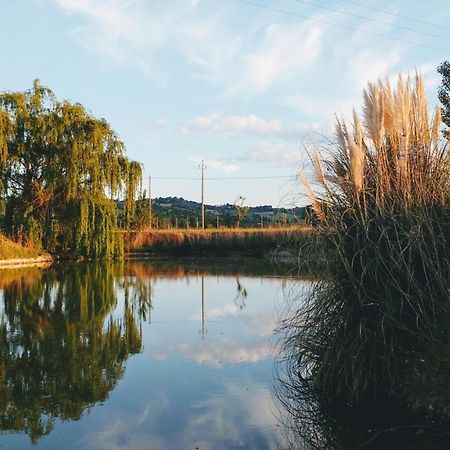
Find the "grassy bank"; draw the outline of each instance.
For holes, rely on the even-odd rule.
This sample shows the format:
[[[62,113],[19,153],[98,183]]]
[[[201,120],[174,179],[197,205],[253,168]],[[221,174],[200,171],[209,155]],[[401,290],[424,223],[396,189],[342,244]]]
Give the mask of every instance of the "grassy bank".
[[[230,228],[200,230],[194,229],[173,229],[157,230],[149,229],[127,234],[125,238],[125,248],[127,252],[148,252],[176,254],[180,255],[187,254],[198,254],[227,255],[235,253],[241,253],[249,255],[262,255],[272,251],[298,248],[311,234],[311,229],[306,227],[287,227],[283,228],[252,229]]]
[[[0,260],[15,259],[21,259],[36,258],[40,256],[45,256],[44,252],[33,247],[29,246],[24,246],[14,242],[7,238],[2,234],[0,232]]]

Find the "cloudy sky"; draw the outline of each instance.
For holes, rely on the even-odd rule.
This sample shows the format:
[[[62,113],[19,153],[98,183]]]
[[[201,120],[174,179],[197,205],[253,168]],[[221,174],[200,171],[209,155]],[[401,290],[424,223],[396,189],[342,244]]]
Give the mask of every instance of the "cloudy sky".
[[[129,157],[142,161],[146,176],[152,175],[153,196],[180,196],[198,201],[200,190],[198,163],[203,158],[207,166],[206,199],[208,203],[232,203],[241,195],[250,204],[291,205],[302,200],[295,174],[305,169],[308,146],[322,142],[331,133],[334,113],[349,116],[353,107],[360,108],[363,88],[369,80],[413,71],[416,66],[425,76],[430,102],[436,104],[436,90],[440,80],[435,67],[450,55],[450,27],[447,20],[448,1],[373,0],[56,0],[5,0],[0,3],[1,28],[0,90],[24,90],[31,86],[33,79],[38,78],[61,98],[83,103],[95,116],[107,119],[125,143]]]

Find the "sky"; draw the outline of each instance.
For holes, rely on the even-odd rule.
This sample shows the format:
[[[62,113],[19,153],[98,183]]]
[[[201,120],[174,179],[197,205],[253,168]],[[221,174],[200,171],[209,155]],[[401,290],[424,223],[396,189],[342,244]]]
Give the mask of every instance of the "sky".
[[[438,104],[436,92],[441,80],[435,68],[450,56],[450,27],[447,20],[448,0],[411,1],[353,0],[0,0],[1,28],[0,90],[26,90],[37,77],[60,98],[81,103],[95,116],[105,118],[125,143],[128,157],[143,163],[145,177],[152,176],[152,197],[173,196],[200,201],[200,160],[205,160],[205,202],[209,204],[234,203],[241,195],[249,205],[295,206],[307,203],[298,178],[299,171],[308,173],[309,153],[315,144],[322,146],[332,137],[335,114],[350,118],[353,108],[360,111],[364,89],[369,81],[420,71],[424,77],[431,108]]]

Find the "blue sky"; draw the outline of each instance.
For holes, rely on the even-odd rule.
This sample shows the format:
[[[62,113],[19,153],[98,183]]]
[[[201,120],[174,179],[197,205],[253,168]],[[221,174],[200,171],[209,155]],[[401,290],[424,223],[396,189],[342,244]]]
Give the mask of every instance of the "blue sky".
[[[152,174],[152,196],[180,196],[195,200],[200,199],[200,182],[183,178],[199,178],[198,162],[203,158],[208,168],[205,190],[205,201],[210,204],[232,202],[244,195],[248,204],[294,205],[304,203],[301,187],[295,178],[283,178],[307,169],[307,150],[312,143],[320,143],[332,132],[334,112],[349,117],[353,107],[360,108],[363,90],[368,81],[413,71],[416,66],[424,75],[431,106],[437,104],[436,91],[440,81],[435,67],[450,56],[450,31],[447,0],[431,0],[427,2],[363,0],[348,1],[316,0],[101,0],[16,0],[1,2],[1,39],[0,90],[22,90],[30,87],[37,77],[59,97],[84,104],[95,116],[107,119],[125,143],[128,156],[143,163],[145,175]]]

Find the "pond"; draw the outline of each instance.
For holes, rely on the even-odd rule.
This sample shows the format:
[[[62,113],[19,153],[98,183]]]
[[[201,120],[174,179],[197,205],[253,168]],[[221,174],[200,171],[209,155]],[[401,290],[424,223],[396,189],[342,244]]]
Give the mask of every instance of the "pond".
[[[2,272],[0,278],[1,321],[0,336],[0,406],[0,449],[177,449],[275,449],[283,445],[272,395],[276,341],[273,336],[287,294],[299,280],[270,265],[253,261],[235,263],[162,261],[134,261],[112,264],[81,264],[56,266],[45,270],[33,268]]]

